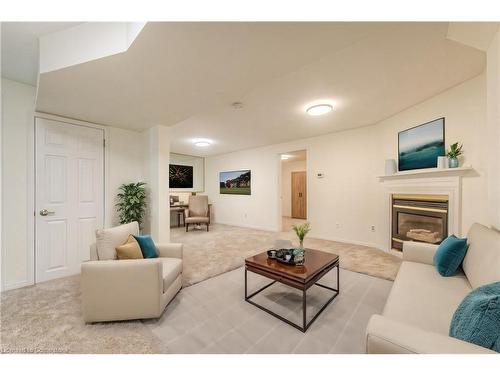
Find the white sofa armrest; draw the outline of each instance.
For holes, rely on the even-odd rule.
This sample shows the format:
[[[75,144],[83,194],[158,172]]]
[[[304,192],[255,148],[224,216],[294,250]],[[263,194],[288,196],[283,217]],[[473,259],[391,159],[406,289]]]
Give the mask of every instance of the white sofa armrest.
[[[158,253],[160,257],[173,258],[177,258],[182,259],[183,257],[183,245],[179,243],[170,243],[168,244],[156,244],[156,246]]]
[[[89,322],[135,319],[138,315],[144,318],[159,316],[161,307],[160,298],[163,292],[163,278],[161,260],[157,259],[107,260],[99,261],[90,261],[82,264],[81,269],[82,300],[84,321]]]
[[[433,258],[438,247],[438,245],[429,244],[420,242],[404,241],[403,244],[403,261],[407,261],[426,264],[433,265]]]
[[[497,352],[476,345],[444,335],[423,330],[413,326],[398,322],[380,315],[373,315],[368,324],[366,331],[366,352],[373,354],[411,354],[415,353],[428,354],[494,354]]]

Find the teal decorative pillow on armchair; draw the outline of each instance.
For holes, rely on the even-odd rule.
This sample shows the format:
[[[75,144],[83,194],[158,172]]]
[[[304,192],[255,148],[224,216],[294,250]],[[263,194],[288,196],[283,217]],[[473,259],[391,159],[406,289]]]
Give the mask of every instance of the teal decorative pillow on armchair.
[[[496,282],[475,289],[466,296],[457,309],[452,318],[449,335],[453,337],[500,352],[500,282]]]
[[[156,251],[156,247],[150,235],[135,236],[134,234],[134,238],[136,239],[139,244],[142,253],[144,258],[157,258],[158,256],[157,252]]]
[[[467,239],[460,239],[453,235],[445,239],[439,246],[434,256],[434,265],[441,276],[450,276],[454,274],[462,263],[468,248]]]

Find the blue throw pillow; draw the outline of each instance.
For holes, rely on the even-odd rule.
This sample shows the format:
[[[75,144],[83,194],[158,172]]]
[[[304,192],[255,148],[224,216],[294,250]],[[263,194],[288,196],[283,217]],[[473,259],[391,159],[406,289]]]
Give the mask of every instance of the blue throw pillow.
[[[451,323],[449,335],[453,337],[500,352],[500,282],[496,282],[478,288],[469,293],[460,304],[453,316]]]
[[[445,276],[450,276],[455,273],[461,264],[465,256],[468,247],[466,238],[461,239],[453,235],[445,239],[439,246],[434,256],[433,262],[440,275]]]
[[[156,247],[150,235],[135,236],[134,234],[134,238],[138,241],[142,253],[144,258],[157,258],[158,256],[157,252],[156,251]]]

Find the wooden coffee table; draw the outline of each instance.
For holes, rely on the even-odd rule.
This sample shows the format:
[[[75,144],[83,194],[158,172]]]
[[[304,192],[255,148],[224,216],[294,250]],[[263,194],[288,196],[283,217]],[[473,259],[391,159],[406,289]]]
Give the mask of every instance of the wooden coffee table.
[[[269,259],[266,252],[250,257],[245,260],[245,300],[251,304],[259,308],[298,329],[305,332],[321,313],[339,294],[339,256],[334,254],[312,249],[305,249],[305,262],[303,266],[294,266],[281,263],[274,259]],[[302,291],[302,309],[303,321],[301,326],[293,322],[257,303],[250,299],[256,295],[277,282],[279,282],[283,284]],[[306,295],[307,290],[314,285],[336,292],[322,307],[308,323],[306,319],[307,300]],[[247,289],[247,272],[249,271],[264,276],[274,281],[249,295]],[[317,283],[320,279],[334,268],[337,268],[337,289],[333,288]]]

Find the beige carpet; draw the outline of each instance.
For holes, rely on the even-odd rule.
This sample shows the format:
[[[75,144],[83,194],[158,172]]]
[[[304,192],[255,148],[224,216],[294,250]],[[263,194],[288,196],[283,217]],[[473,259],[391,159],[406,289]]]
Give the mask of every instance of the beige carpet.
[[[297,242],[294,232],[271,232],[216,224],[211,226],[209,233],[204,230],[191,230],[187,234],[183,228],[174,228],[171,232],[171,241],[184,243],[184,286],[188,286],[214,276],[242,266],[245,258],[271,248],[277,239],[285,239]],[[345,269],[389,280],[394,280],[399,268],[401,261],[398,257],[374,248],[305,237],[304,246],[338,254],[340,258],[340,266]]]
[[[80,280],[79,276],[74,276],[2,293],[0,312],[1,352],[59,353],[161,353],[160,343],[156,337],[141,321],[137,321],[86,325],[82,320],[81,305]],[[262,251],[272,246],[276,239],[294,239],[293,233],[276,233],[219,225],[214,225],[208,233],[204,231],[191,231],[186,234],[182,228],[172,230],[172,242],[176,241],[184,243],[184,285],[187,286],[239,267],[243,264],[246,257]],[[342,268],[386,279],[393,280],[400,265],[400,259],[373,248],[308,238],[305,242],[306,246],[339,254]]]
[[[80,276],[74,276],[41,283],[35,286],[23,288],[2,293],[1,302],[0,330],[1,352],[6,353],[122,353],[158,353],[160,343],[153,333],[139,321],[85,325],[81,312]]]

